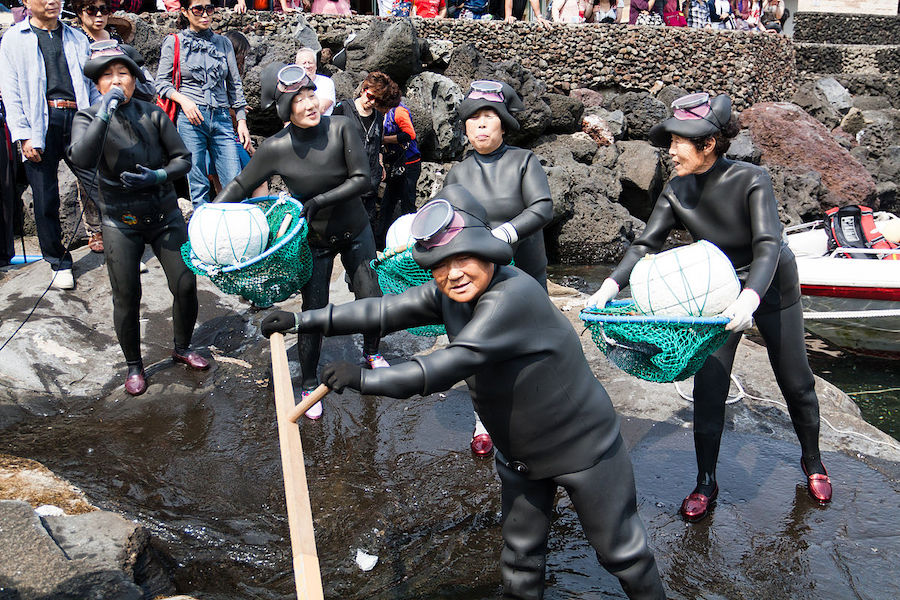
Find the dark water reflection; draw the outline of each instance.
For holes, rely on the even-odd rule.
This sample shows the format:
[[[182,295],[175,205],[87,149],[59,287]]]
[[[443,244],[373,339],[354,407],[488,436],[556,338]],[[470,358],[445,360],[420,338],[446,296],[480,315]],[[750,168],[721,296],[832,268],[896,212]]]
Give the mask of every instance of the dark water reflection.
[[[251,365],[250,369],[220,360],[209,373],[196,375],[160,364],[152,374],[149,394],[132,399],[119,390],[104,400],[63,401],[58,415],[32,419],[0,432],[0,451],[36,459],[82,488],[98,505],[127,514],[152,529],[160,549],[171,558],[178,591],[213,600],[293,598],[294,585],[266,345],[258,342],[232,352]],[[448,394],[401,400],[345,394],[328,397],[324,419],[300,425],[326,597],[354,600],[444,599],[479,600],[499,597],[499,487],[491,460],[474,458],[467,447],[472,424],[471,403],[463,390],[451,390]],[[806,496],[796,443],[760,434],[725,432],[719,476],[722,490],[716,511],[703,524],[687,525],[677,517],[678,505],[694,483],[693,450],[690,431],[671,424],[625,419],[623,429],[635,467],[641,514],[647,524],[670,596],[679,599],[838,598],[900,598],[898,511],[900,470],[896,464],[867,464],[843,454],[825,456],[836,490],[833,506],[821,509]],[[547,600],[625,598],[615,579],[600,570],[566,496],[560,496],[550,542]],[[322,360],[358,360],[359,340],[340,338],[326,341]],[[383,348],[389,360],[404,355],[409,336],[391,336]],[[357,547],[380,557],[375,569],[365,574],[354,563]]]

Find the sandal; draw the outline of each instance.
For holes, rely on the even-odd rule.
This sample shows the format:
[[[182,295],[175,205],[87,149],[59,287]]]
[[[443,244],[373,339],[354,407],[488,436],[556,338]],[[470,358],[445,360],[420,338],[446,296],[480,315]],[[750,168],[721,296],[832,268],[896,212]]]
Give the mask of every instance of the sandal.
[[[102,235],[102,232],[98,232],[90,235],[89,239],[88,246],[91,251],[95,253],[104,253],[104,247]]]

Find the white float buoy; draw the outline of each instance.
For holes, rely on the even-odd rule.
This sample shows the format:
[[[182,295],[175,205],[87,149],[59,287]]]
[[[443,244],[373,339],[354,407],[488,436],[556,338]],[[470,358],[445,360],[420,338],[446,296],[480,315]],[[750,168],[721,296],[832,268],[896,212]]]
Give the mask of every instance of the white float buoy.
[[[640,312],[660,316],[711,316],[719,314],[736,299],[741,290],[741,286],[731,262],[719,248],[704,239],[693,244],[672,249],[658,254],[645,256],[635,266],[631,273],[630,284],[633,299]]]
[[[232,203],[208,204],[202,205],[195,210],[188,226],[188,234],[192,249],[197,258],[207,264],[232,265],[248,261],[264,251],[268,242],[269,228],[265,214],[256,204]]]
[[[411,224],[415,217],[415,213],[401,215],[389,228],[386,235],[386,250],[392,250],[407,247],[413,244],[416,241],[411,237],[410,232]]]

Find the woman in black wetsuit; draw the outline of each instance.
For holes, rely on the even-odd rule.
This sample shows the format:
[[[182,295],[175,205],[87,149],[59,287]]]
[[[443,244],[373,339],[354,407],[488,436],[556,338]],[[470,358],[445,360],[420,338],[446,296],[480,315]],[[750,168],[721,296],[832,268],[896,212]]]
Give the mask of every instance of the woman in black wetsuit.
[[[209,363],[189,347],[198,312],[196,278],[181,259],[180,248],[187,239],[187,231],[171,181],[190,171],[190,156],[171,121],[156,105],[133,98],[136,82],[145,80],[142,72],[123,47],[113,40],[93,43],[91,59],[85,63],[84,72],[96,85],[103,97],[91,107],[78,112],[73,121],[72,143],[67,149],[69,160],[82,168],[98,170],[105,254],[113,297],[115,331],[128,365],[125,389],[132,395],[142,394],[147,387],[140,349],[139,311],[141,295],[139,264],[146,244],[150,244],[164,271],[173,296],[174,360],[195,369],[208,369]]]
[[[512,113],[525,109],[518,94],[509,84],[492,81],[474,81],[466,98],[460,104],[458,112],[464,124],[467,137],[474,150],[462,161],[451,168],[443,185],[462,184],[485,209],[495,237],[511,244],[514,250],[514,264],[531,276],[547,290],[547,261],[542,230],[552,219],[553,209],[547,176],[536,156],[529,150],[507,145],[504,140],[504,132],[518,130],[520,126]],[[493,446],[489,435],[475,414],[475,427],[470,445],[472,451],[479,456],[489,454]]]
[[[710,100],[709,94],[693,94],[673,101],[674,116],[650,129],[650,140],[657,146],[668,147],[676,173],[660,195],[641,237],[637,238],[610,277],[588,301],[588,306],[603,306],[628,283],[630,272],[641,256],[658,251],[677,222],[685,226],[695,240],[706,239],[720,248],[730,259],[744,285],[737,300],[721,314],[732,318],[726,328],[734,332],[722,347],[707,359],[694,378],[694,437],[698,468],[697,486],[681,505],[681,513],[689,522],[704,518],[719,492],[715,474],[733,360],[742,331],[751,325],[753,318],[764,340],[776,379],[785,398],[802,451],[801,466],[807,477],[809,494],[822,505],[829,502],[833,491],[819,452],[819,411],[814,379],[806,356],[798,275],[795,258],[782,239],[782,229],[771,181],[766,171],[751,164],[729,160],[724,155],[739,126],[731,115],[731,99],[723,94]]]
[[[458,112],[465,125],[465,132],[474,151],[448,171],[444,185],[461,184],[485,207],[495,237],[513,244],[515,265],[533,277],[546,289],[547,285],[546,265],[547,261],[542,230],[552,220],[553,210],[548,180],[538,158],[529,150],[507,145],[504,140],[504,132],[518,130],[520,126],[512,113],[523,110],[524,106],[516,91],[509,84],[492,81],[477,81],[472,83],[468,95],[460,104]]]
[[[314,84],[299,65],[274,64],[268,67],[261,76],[261,95],[263,108],[275,103],[279,119],[290,122],[285,128],[263,142],[246,167],[216,198],[214,202],[236,202],[248,197],[259,184],[276,174],[281,176],[292,195],[302,202],[309,227],[308,241],[313,255],[312,276],[301,291],[304,311],[323,307],[328,303],[330,278],[334,257],[339,254],[357,298],[378,297],[382,294],[370,262],[375,256],[375,244],[370,224],[360,197],[369,187],[369,166],[362,143],[350,119],[342,116],[324,117],[320,115]],[[299,334],[299,348],[303,395],[308,395],[318,384],[317,369],[323,335],[315,333]],[[378,352],[380,337],[376,334],[364,335],[363,352],[370,368],[385,367],[389,365]],[[322,414],[322,403],[317,403],[305,415],[317,420]]]

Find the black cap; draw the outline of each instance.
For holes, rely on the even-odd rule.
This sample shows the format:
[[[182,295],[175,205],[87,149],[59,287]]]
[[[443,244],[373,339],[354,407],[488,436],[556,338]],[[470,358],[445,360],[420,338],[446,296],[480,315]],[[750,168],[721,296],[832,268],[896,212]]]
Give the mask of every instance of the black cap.
[[[291,111],[291,105],[294,97],[301,89],[316,89],[315,82],[305,74],[299,81],[300,87],[289,92],[281,92],[278,86],[280,73],[287,67],[295,67],[302,69],[299,65],[291,65],[280,62],[268,64],[262,71],[260,77],[260,110],[266,110],[274,104],[279,118],[283,121],[290,121]]]
[[[132,47],[124,44],[117,44],[96,51],[92,51],[91,58],[84,63],[83,73],[96,84],[109,65],[115,62],[120,62],[125,64],[134,77],[144,84],[147,80],[143,72],[136,61],[132,56],[142,57],[138,51]]]
[[[430,245],[428,240],[417,240],[412,249],[412,257],[423,269],[430,270],[446,258],[460,254],[468,254],[479,257],[492,263],[504,265],[509,264],[513,255],[512,245],[492,236],[485,209],[462,185],[452,184],[445,187],[418,211],[416,220],[427,217],[431,205],[443,201],[448,202],[454,210],[453,217],[461,226],[454,235],[449,235],[450,239],[442,245]],[[415,219],[411,229],[415,233],[416,225]],[[450,228],[455,227],[451,221]]]
[[[476,112],[484,108],[489,108],[495,111],[503,124],[505,131],[518,131],[520,126],[512,113],[521,112],[525,107],[519,95],[508,83],[488,81],[484,83],[499,84],[501,93],[503,97],[503,101],[481,97],[477,89],[473,88],[469,90],[466,97],[460,104],[457,110],[461,120],[464,122]],[[480,82],[476,81],[471,84],[475,87]]]
[[[723,128],[730,121],[732,102],[728,94],[721,94],[712,98],[709,103],[711,109],[708,114],[701,118],[680,119],[674,116],[670,117],[664,121],[653,126],[650,130],[648,136],[652,144],[658,147],[668,147],[671,143],[671,134],[687,138],[703,138],[714,134]]]

